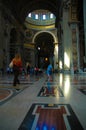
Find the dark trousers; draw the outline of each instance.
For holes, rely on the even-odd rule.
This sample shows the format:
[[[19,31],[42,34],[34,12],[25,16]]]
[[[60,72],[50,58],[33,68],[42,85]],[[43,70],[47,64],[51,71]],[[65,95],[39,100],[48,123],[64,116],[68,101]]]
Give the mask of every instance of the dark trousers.
[[[16,84],[20,84],[20,82],[18,78],[19,74],[20,74],[20,70],[19,67],[15,66],[13,68],[14,75],[13,86],[16,86]]]

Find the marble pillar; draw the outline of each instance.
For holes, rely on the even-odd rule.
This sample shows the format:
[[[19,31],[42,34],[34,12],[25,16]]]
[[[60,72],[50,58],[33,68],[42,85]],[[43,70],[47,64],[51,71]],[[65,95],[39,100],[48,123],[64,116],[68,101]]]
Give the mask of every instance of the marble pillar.
[[[85,57],[83,58],[85,58],[84,62],[85,60],[85,64],[86,62],[86,0],[83,0],[83,10],[84,22],[84,31],[85,43]]]

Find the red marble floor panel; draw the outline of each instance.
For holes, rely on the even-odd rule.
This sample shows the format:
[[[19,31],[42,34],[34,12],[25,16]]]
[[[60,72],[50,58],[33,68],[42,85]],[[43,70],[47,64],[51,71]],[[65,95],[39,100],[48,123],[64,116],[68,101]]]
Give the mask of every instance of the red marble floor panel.
[[[46,125],[47,129],[48,130],[48,129],[51,130],[52,130],[53,127],[55,130],[59,130],[57,129],[62,130],[66,130],[66,128],[63,117],[63,114],[66,114],[66,111],[63,105],[61,108],[57,109],[50,109],[46,108],[48,109],[42,108],[40,106],[40,110],[39,107],[36,112],[37,113],[39,113],[39,118],[37,124],[37,126],[35,127],[37,127],[41,130],[43,129],[44,123]]]
[[[47,104],[42,104],[38,103],[36,104],[32,104],[32,105],[29,111],[25,117],[18,130],[84,130],[75,114],[72,109],[70,105],[68,104],[51,104],[53,105]]]
[[[2,100],[3,98],[3,100],[10,95],[10,90],[0,90],[0,100]]]

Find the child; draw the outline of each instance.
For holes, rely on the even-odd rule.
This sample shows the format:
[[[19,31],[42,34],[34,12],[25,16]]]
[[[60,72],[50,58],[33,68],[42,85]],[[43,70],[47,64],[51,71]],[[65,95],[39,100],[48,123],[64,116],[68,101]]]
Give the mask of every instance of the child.
[[[48,80],[52,81],[52,75],[51,77],[53,68],[51,64],[49,64],[47,68],[47,70]]]

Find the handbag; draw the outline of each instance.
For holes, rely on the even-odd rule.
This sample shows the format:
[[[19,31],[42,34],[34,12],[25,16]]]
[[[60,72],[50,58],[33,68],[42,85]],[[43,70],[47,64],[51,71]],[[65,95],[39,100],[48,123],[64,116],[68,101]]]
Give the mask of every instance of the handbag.
[[[9,65],[10,68],[13,68],[13,61],[11,61]]]

